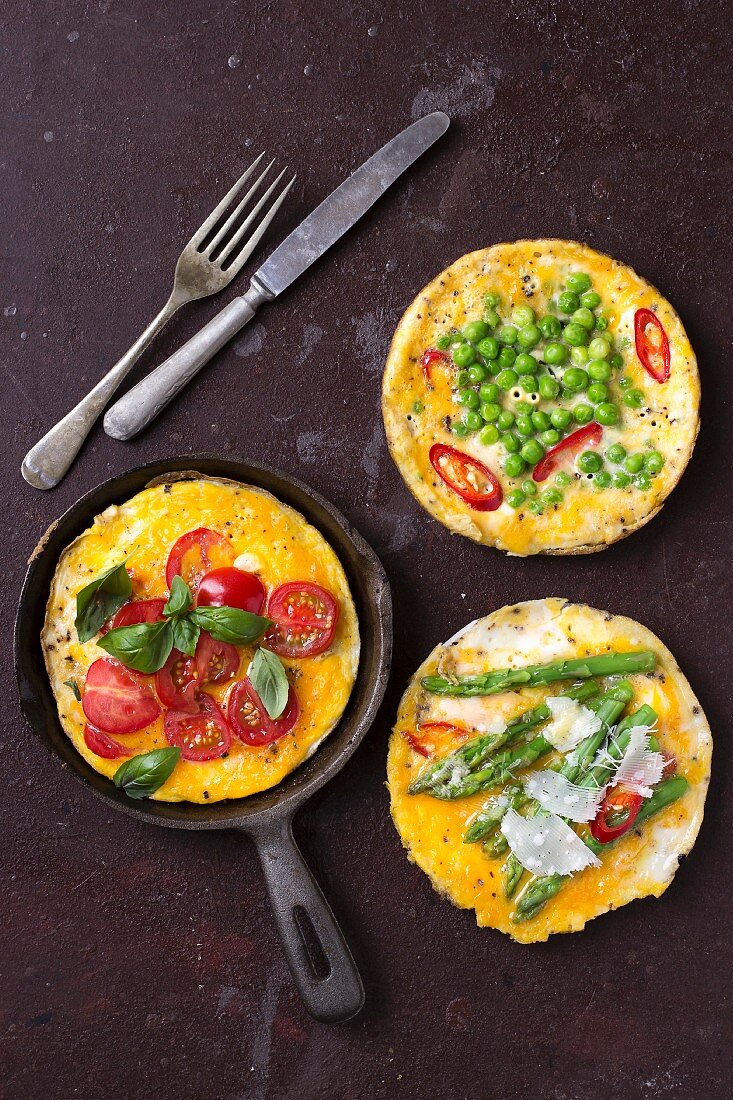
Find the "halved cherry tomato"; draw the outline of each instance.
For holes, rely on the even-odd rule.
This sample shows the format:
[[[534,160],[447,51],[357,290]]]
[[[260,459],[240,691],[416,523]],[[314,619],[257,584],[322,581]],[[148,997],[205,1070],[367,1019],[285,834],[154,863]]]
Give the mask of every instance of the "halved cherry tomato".
[[[207,761],[223,756],[231,747],[231,732],[224,714],[212,698],[203,691],[196,696],[197,709],[196,713],[172,710],[167,711],[164,718],[164,730],[167,741],[171,746],[180,748],[182,759],[197,762]]]
[[[228,701],[228,719],[233,731],[241,741],[250,746],[258,746],[271,743],[283,737],[293,729],[299,717],[300,709],[296,694],[291,686],[284,713],[275,721],[269,717],[259,697],[249,679],[245,678],[234,686]]]
[[[637,356],[648,374],[660,383],[666,382],[670,375],[670,348],[666,331],[656,314],[651,310],[644,308],[636,311],[634,318],[634,331]]]
[[[238,672],[241,658],[235,646],[215,640],[206,632],[202,631],[193,658],[181,653],[177,650],[173,650],[166,663],[156,674],[156,691],[161,701],[168,707],[193,714],[197,709],[197,692],[204,683],[219,683],[230,679]]]
[[[264,605],[266,595],[264,586],[259,578],[255,574],[232,567],[223,567],[207,573],[199,583],[197,602],[199,606],[226,606],[235,607],[259,616]]]
[[[202,631],[196,648],[195,659],[197,676],[199,683],[219,683],[227,681],[236,675],[240,664],[240,654],[234,645],[213,639],[207,632]]]
[[[274,625],[267,632],[264,639],[267,646],[280,656],[295,658],[311,657],[322,653],[331,645],[339,614],[339,605],[333,595],[321,586],[308,582],[289,582],[277,588],[269,597],[268,614]]]
[[[602,438],[602,427],[596,422],[592,422],[575,431],[549,449],[544,456],[535,466],[532,474],[534,482],[541,482],[545,480],[559,468],[566,459],[573,458],[585,448],[597,446]]]
[[[482,463],[476,459],[452,447],[442,444],[434,444],[429,451],[430,462],[438,475],[470,508],[480,511],[494,511],[501,505],[503,498],[501,486],[494,474]]]
[[[234,557],[234,552],[228,540],[218,533],[206,528],[198,528],[183,535],[174,544],[169,554],[166,569],[166,584],[170,587],[174,576],[180,575],[194,594],[203,576],[214,568],[230,565]]]
[[[128,734],[144,728],[152,723],[160,715],[160,708],[149,685],[140,675],[125,668],[117,661],[111,658],[100,658],[91,665],[87,673],[82,700],[83,710],[90,723],[98,729],[115,734]]]
[[[107,759],[115,759],[132,755],[131,751],[102,731],[86,722],[84,729],[83,737],[86,745],[95,755]]]
[[[640,794],[622,786],[615,786],[607,793],[602,802],[597,815],[590,825],[590,831],[594,839],[601,844],[605,844],[617,839],[629,830],[634,824],[643,800]]]
[[[414,750],[427,758],[449,752],[455,747],[456,742],[464,741],[468,736],[470,731],[464,727],[460,727],[448,722],[438,721],[422,723],[418,728],[417,732],[402,731],[407,741]]]
[[[421,365],[425,378],[428,383],[432,383],[432,368],[435,363],[449,363],[450,359],[444,352],[434,349],[429,349],[424,352],[421,361]]]
[[[142,623],[149,623],[159,621],[163,618],[163,609],[167,601],[165,599],[153,598],[155,599],[135,600],[128,603],[118,610],[112,622],[112,628],[125,627]]]

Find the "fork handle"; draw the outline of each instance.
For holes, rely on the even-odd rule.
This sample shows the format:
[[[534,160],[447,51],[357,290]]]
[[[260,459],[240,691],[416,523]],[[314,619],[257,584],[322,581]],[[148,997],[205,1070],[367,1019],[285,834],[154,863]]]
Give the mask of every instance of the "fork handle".
[[[104,417],[104,428],[108,435],[121,440],[130,439],[146,427],[191,380],[201,369],[255,314],[260,305],[271,298],[253,281],[244,296],[237,298],[221,311],[202,329],[168,359],[142,380],[110,408]]]
[[[187,299],[174,293],[160,312],[150,323],[127,352],[74,408],[47,433],[26,455],[21,466],[22,475],[29,484],[39,489],[51,489],[60,482],[70,467],[94,424],[109,401],[133,366],[160,330]]]

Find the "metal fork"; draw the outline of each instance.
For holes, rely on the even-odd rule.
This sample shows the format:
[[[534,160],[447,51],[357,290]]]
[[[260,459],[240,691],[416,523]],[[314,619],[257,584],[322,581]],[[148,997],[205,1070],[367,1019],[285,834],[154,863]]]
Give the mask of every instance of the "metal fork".
[[[180,254],[175,271],[173,290],[166,304],[128,351],[79,404],[51,429],[26,455],[21,468],[24,479],[35,488],[49,489],[58,484],[68,470],[95,422],[132,367],[157,334],[182,305],[222,290],[232,281],[256,247],[295,181],[295,176],[288,182],[248,237],[248,231],[287,171],[283,170],[267,188],[239,227],[236,223],[274,163],[273,159],[260,174],[230,215],[222,222],[227,210],[244,185],[257,169],[264,156],[263,152],[242,175],[196,232]]]

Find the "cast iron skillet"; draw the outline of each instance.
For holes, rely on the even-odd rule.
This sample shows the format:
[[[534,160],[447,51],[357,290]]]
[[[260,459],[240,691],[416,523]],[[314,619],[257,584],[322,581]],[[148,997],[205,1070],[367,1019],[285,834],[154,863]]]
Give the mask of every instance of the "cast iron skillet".
[[[43,744],[96,795],[119,810],[156,825],[197,830],[234,828],[250,836],[256,845],[289,966],[307,1008],[314,1017],[325,1022],[348,1020],[363,1007],[364,991],[359,972],[329,906],[294,841],[291,829],[293,814],[346,763],[370,727],[385,690],[391,659],[392,609],[388,581],[377,556],[334,507],[299,481],[260,464],[206,456],[192,456],[149,464],[100,485],[81,498],[48,531],[32,556],[22,591],[15,629],[15,665],[23,713]],[[173,480],[193,471],[210,477],[223,477],[261,487],[301,512],[329,541],[345,569],[357,609],[361,635],[361,658],[353,691],[340,723],[313,755],[271,790],[242,799],[203,805],[132,800],[86,763],[62,730],[43,661],[40,638],[51,581],[61,553],[109,505],[125,501],[153,481]]]

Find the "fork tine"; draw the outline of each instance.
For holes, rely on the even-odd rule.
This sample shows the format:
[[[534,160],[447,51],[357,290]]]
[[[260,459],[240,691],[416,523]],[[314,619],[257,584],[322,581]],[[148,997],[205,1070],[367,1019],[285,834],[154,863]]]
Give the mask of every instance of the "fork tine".
[[[222,217],[229,205],[258,166],[265,155],[264,150],[255,160],[251,166],[247,168],[237,181],[202,224],[189,241],[189,245],[197,246],[215,226],[220,217]]]
[[[207,246],[203,253],[207,258],[211,258],[217,246],[226,235],[233,227],[242,211],[261,183],[275,162],[275,158],[273,158],[240,201],[232,213],[216,234],[216,235]]]
[[[227,270],[228,275],[236,274],[255,249],[261,238],[279,209],[297,177],[295,175],[290,181],[265,215],[257,228],[241,251]],[[283,170],[265,193],[252,212],[231,240],[217,262],[223,265],[230,256],[232,256],[236,247],[242,239],[249,226],[282,178],[287,169]]]

